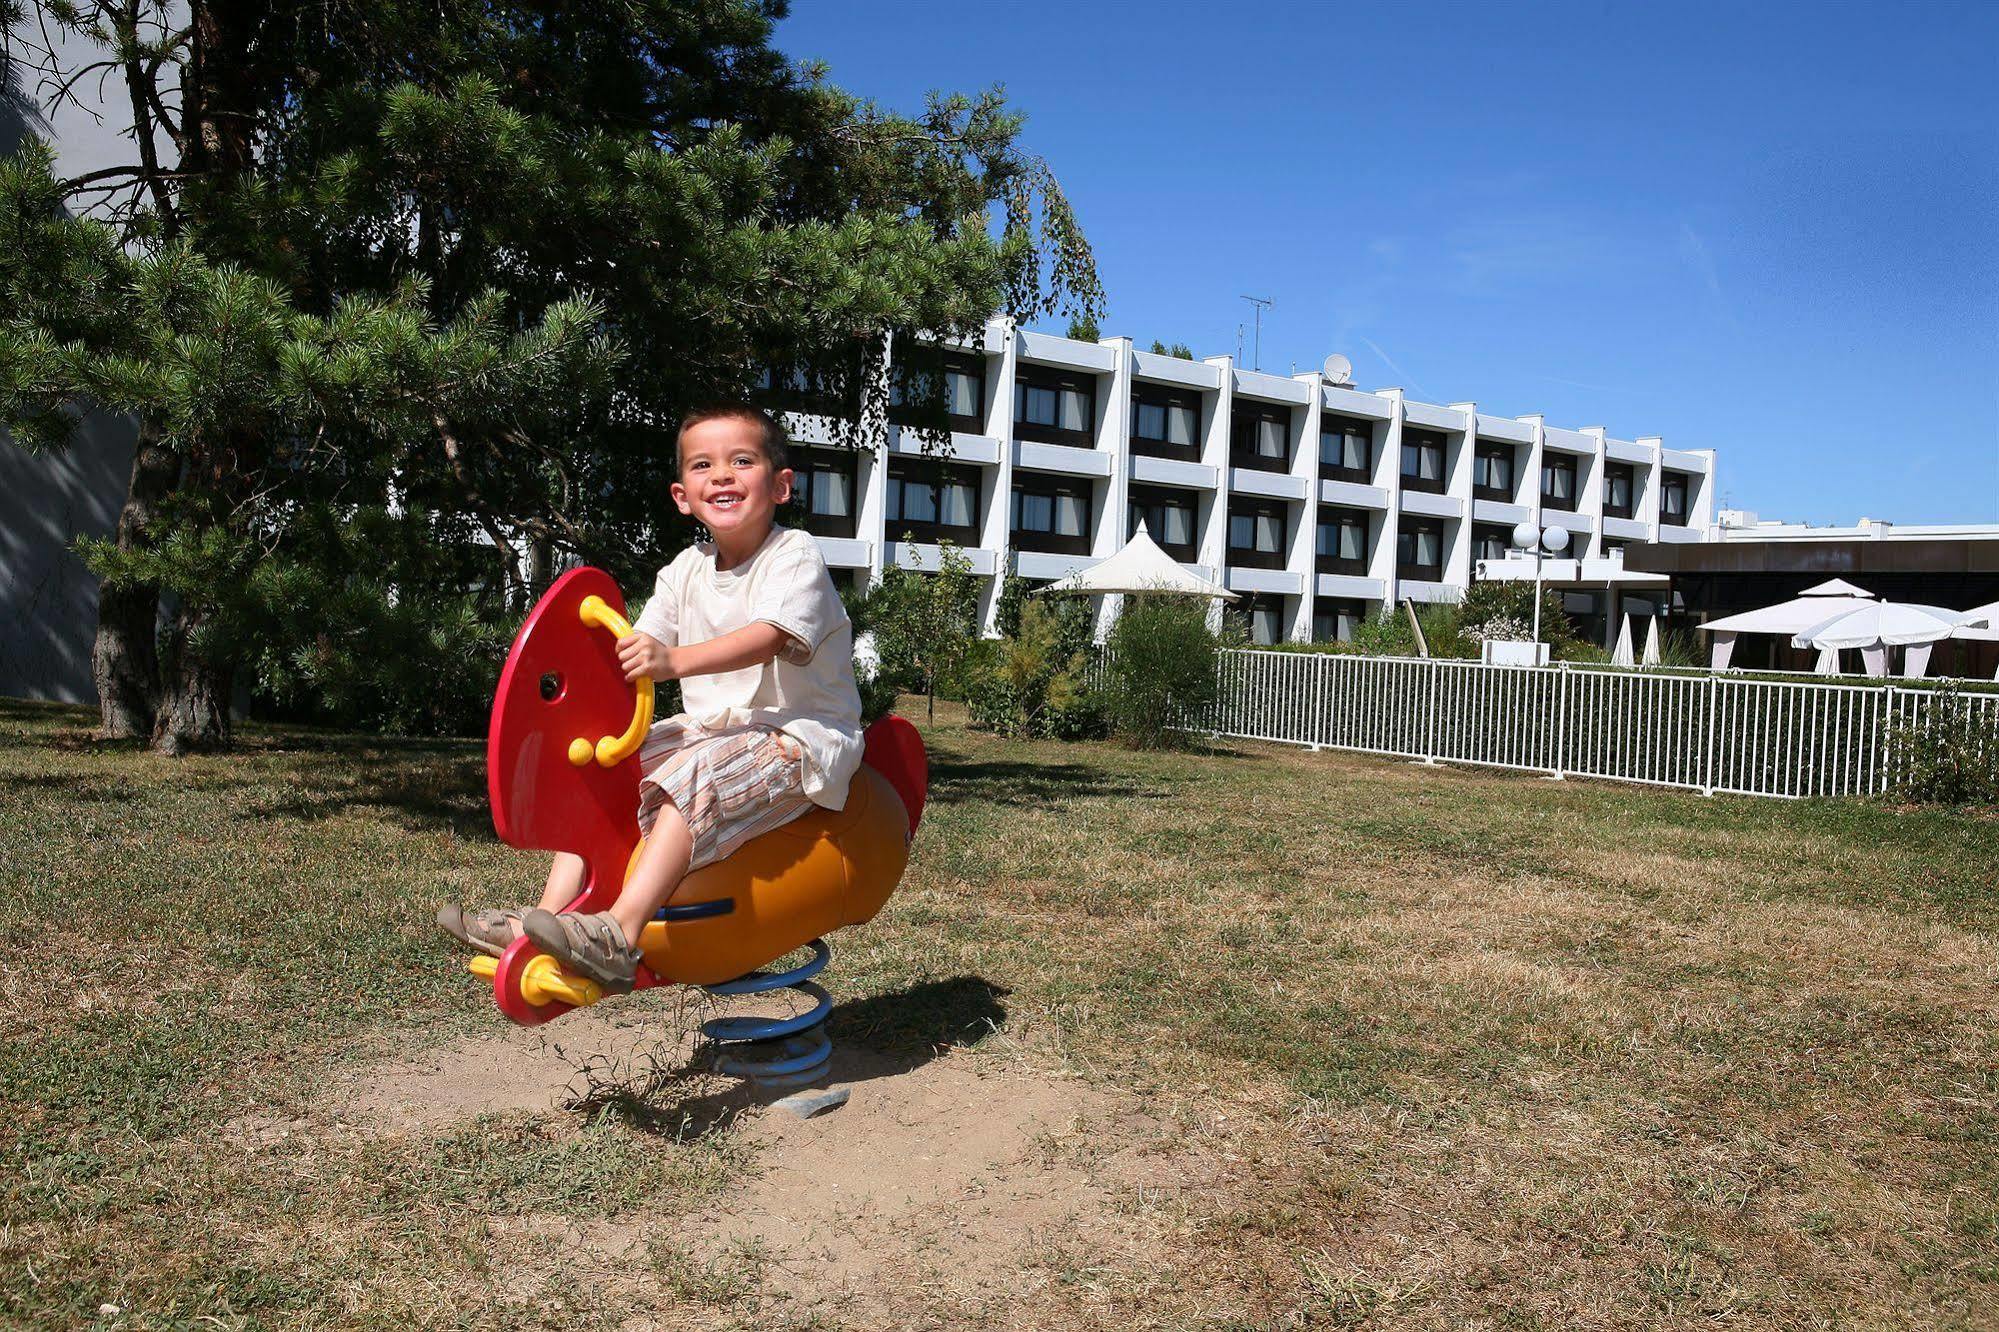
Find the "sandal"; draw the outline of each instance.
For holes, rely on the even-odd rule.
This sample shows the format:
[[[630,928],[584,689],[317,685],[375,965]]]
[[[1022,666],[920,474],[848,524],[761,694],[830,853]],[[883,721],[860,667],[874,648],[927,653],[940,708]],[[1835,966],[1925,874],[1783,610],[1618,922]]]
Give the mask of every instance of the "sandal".
[[[537,946],[603,987],[607,992],[624,993],[633,989],[637,964],[643,954],[629,946],[621,927],[610,913],[553,913],[537,908],[522,916],[523,931]]]
[[[498,957],[518,937],[516,929],[521,919],[520,912],[491,909],[467,912],[458,904],[448,904],[439,908],[436,917],[439,927],[461,943]]]

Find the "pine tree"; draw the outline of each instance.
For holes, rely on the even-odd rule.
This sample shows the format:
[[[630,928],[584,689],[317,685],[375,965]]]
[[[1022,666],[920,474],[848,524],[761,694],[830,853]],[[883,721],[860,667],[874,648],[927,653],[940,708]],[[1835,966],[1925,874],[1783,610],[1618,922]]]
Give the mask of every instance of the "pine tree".
[[[50,151],[32,141],[0,166],[0,421],[22,447],[62,448],[84,407],[131,413],[140,439],[116,535],[86,552],[102,583],[96,665],[106,735],[146,734],[167,751],[225,743],[236,671],[255,670],[262,687],[358,699],[411,659],[378,651],[385,635],[429,663],[455,650],[445,629],[485,606],[510,614],[565,555],[602,563],[630,584],[687,538],[666,500],[673,424],[692,402],[749,393],[762,366],[828,366],[854,389],[855,442],[882,420],[881,349],[897,335],[967,335],[993,313],[1098,315],[1102,303],[1088,247],[1052,173],[1018,145],[1022,122],[997,93],[934,97],[919,116],[897,116],[851,97],[769,45],[782,5],[745,0],[642,0],[627,5],[347,2],[50,3],[1,8],[11,82],[49,101],[101,75],[132,108],[132,162],[61,180]]]

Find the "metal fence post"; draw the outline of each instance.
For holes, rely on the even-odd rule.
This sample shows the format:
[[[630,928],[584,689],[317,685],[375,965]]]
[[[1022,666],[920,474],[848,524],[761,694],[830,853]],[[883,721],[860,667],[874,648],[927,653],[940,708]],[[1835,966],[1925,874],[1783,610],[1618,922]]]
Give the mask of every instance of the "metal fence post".
[[[1434,660],[1424,659],[1423,668],[1427,671],[1428,697],[1428,715],[1424,762],[1428,764],[1436,764],[1436,733],[1438,696],[1440,692],[1440,669]]]
[[[1705,757],[1702,794],[1710,797],[1715,794],[1714,773],[1717,739],[1717,697],[1721,682],[1718,675],[1708,676]]]
[[[1566,757],[1566,723],[1571,675],[1567,662],[1559,663],[1560,674],[1557,689],[1557,705],[1555,723],[1554,751],[1555,763],[1553,774],[1557,779],[1565,777]]]

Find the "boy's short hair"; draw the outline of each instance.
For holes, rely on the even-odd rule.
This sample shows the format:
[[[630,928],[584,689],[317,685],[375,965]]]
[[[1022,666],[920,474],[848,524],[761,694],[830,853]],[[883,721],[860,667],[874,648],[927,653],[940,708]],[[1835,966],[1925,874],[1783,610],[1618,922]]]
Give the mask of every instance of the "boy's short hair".
[[[769,413],[747,402],[735,401],[719,401],[695,406],[683,418],[675,439],[676,477],[682,469],[681,444],[688,429],[695,425],[716,420],[733,419],[745,421],[757,427],[761,433],[761,446],[773,473],[789,468],[788,442],[782,425]]]

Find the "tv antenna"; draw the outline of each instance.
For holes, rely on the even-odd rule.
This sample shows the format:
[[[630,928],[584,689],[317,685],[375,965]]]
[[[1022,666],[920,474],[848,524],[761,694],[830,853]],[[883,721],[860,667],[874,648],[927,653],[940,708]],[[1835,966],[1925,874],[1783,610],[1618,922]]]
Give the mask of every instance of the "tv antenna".
[[[1273,306],[1274,302],[1271,298],[1262,298],[1245,295],[1240,298],[1252,304],[1255,309],[1255,352],[1253,368],[1260,371],[1260,343],[1261,321],[1264,310]]]

